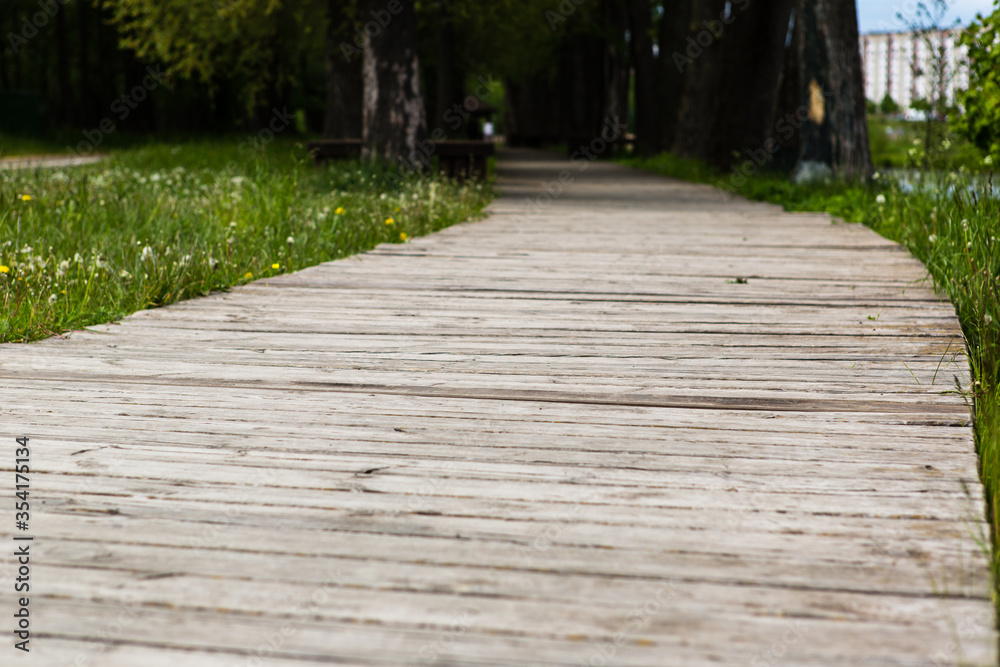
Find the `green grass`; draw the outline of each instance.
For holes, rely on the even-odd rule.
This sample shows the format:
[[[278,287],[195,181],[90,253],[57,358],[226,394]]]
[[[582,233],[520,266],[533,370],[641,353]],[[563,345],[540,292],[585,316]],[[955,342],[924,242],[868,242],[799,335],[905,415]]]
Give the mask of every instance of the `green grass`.
[[[488,184],[460,185],[429,174],[396,179],[379,167],[340,162],[318,169],[306,160],[303,146],[277,140],[264,151],[250,152],[235,142],[208,141],[173,145],[161,144],[114,153],[109,160],[86,168],[6,171],[0,184],[0,342],[28,341],[88,325],[115,320],[137,310],[162,305],[363,251],[383,242],[399,243],[478,215],[491,196]]]
[[[967,140],[955,134],[944,124],[934,129],[940,135],[933,143],[930,159],[926,160],[926,137],[927,127],[925,122],[890,119],[881,115],[869,115],[868,124],[873,163],[880,168],[906,168],[918,165],[935,169],[949,169],[963,167],[970,170],[982,169],[985,154]]]
[[[56,140],[49,138],[0,133],[0,159],[19,156],[36,155],[61,154],[66,152],[65,145],[60,145]]]
[[[948,298],[954,305],[965,336],[973,384],[962,388],[974,402],[975,431],[983,483],[986,488],[994,539],[994,573],[1000,575],[1000,552],[995,541],[1000,532],[1000,244],[1000,201],[983,195],[993,175],[982,176],[989,179],[967,190],[970,178],[962,173],[930,172],[913,177],[915,182],[904,184],[883,174],[869,183],[832,183],[797,186],[782,175],[766,174],[740,182],[696,163],[665,154],[652,158],[623,160],[626,164],[677,178],[718,185],[749,198],[777,203],[792,211],[824,211],[851,222],[862,222],[882,235],[906,246],[928,269],[938,293]]]

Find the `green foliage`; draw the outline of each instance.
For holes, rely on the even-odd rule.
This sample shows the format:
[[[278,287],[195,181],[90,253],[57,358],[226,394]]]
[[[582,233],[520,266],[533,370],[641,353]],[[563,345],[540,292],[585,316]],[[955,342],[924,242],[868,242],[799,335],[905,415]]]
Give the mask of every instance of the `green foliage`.
[[[995,159],[1000,158],[1000,45],[1000,8],[987,17],[978,16],[976,21],[962,33],[960,43],[968,48],[970,67],[970,88],[960,95],[959,101],[965,113],[952,119],[955,129]]]
[[[401,242],[474,216],[485,205],[490,192],[484,185],[460,185],[432,176],[396,176],[375,165],[341,163],[319,169],[302,161],[303,147],[280,141],[252,157],[241,155],[235,145],[212,142],[178,145],[156,145],[117,154],[105,164],[66,170],[25,170],[6,173],[0,184],[0,341],[32,340],[65,330],[116,319],[136,310],[161,305],[363,251],[383,242]]]
[[[888,92],[887,92],[879,104],[879,111],[884,114],[891,114],[898,113],[901,107],[896,103]]]
[[[946,131],[932,153],[928,155],[925,150],[926,132],[927,126],[923,123],[870,115],[868,119],[870,144],[873,162],[876,167],[895,168],[927,167],[934,169],[963,168],[970,171],[977,171],[986,167],[983,153],[965,138],[953,132],[949,132],[942,124],[941,129]]]
[[[222,78],[237,77],[246,106],[250,109],[268,98],[268,92],[287,84],[302,53],[317,51],[322,43],[325,11],[321,0],[97,0],[112,13],[112,20],[122,33],[121,44],[146,60],[163,63],[169,75],[184,78],[196,78],[213,86]]]
[[[497,79],[517,79],[537,73],[551,66],[562,39],[570,31],[597,34],[605,29],[599,13],[600,3],[551,0],[456,0],[448,3],[448,18],[453,24],[459,59],[469,71],[484,72]],[[440,20],[440,16],[432,11],[432,2],[419,14],[426,23]],[[425,34],[433,33],[427,25],[424,30]]]

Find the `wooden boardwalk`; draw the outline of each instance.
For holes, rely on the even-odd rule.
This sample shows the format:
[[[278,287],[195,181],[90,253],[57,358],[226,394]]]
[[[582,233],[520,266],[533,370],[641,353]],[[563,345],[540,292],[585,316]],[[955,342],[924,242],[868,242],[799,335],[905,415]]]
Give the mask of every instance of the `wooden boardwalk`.
[[[487,219],[357,256],[36,344],[0,346],[5,478],[11,486],[15,434],[32,436],[32,653],[2,664],[114,667],[364,665],[749,665],[996,665],[998,648],[969,410],[953,386],[969,378],[954,310],[923,283],[924,270],[904,250],[859,226],[719,196],[717,191],[598,163],[562,174],[570,163],[537,153],[505,153],[500,160],[503,192]],[[11,545],[12,507],[0,529]],[[14,576],[8,554],[3,586]]]

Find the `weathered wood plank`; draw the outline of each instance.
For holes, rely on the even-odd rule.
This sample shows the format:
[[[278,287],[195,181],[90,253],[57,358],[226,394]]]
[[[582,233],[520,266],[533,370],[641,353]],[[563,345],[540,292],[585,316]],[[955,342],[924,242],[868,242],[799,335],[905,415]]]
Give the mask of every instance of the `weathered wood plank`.
[[[1,410],[7,432],[32,436],[33,527],[36,532],[33,665],[232,667],[257,664],[458,665],[996,665],[997,648],[990,572],[981,546],[988,541],[968,406],[954,388],[970,381],[954,310],[931,291],[924,269],[901,248],[856,225],[836,224],[819,214],[785,214],[773,205],[722,199],[709,187],[679,183],[609,165],[593,164],[558,198],[538,208],[526,203],[567,164],[528,151],[500,161],[504,195],[490,205],[491,218],[352,257],[27,346],[0,346]]]

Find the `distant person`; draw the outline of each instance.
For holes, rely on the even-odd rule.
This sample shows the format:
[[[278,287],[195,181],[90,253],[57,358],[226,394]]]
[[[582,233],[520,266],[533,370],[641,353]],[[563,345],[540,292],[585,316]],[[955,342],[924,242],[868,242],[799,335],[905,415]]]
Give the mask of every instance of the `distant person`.
[[[494,133],[494,126],[492,122],[486,121],[483,126],[483,136],[486,141],[492,141]]]

